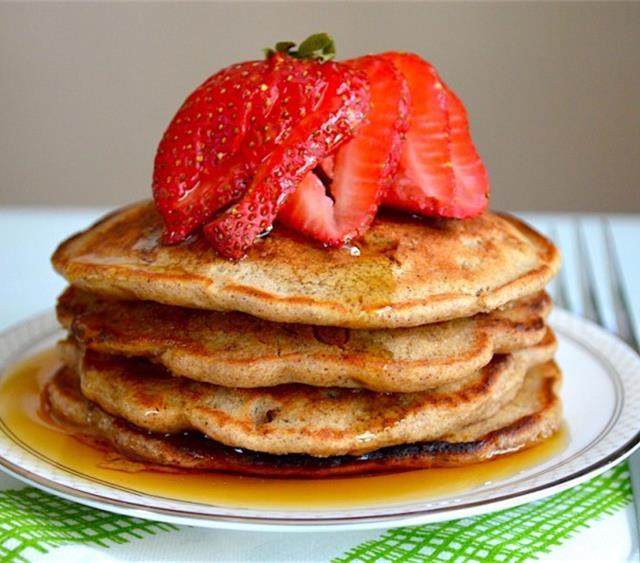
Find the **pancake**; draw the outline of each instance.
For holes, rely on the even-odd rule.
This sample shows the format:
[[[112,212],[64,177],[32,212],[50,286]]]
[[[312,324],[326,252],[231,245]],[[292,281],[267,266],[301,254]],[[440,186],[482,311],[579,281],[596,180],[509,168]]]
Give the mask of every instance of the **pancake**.
[[[166,436],[151,434],[107,413],[82,395],[77,374],[67,368],[60,370],[46,388],[44,398],[54,416],[71,423],[81,432],[105,441],[128,458],[143,462],[191,470],[221,471],[255,476],[289,478],[318,478],[365,474],[437,467],[449,467],[481,462],[502,454],[519,450],[543,440],[559,429],[561,422],[561,403],[558,395],[561,383],[561,374],[554,362],[548,362],[529,370],[523,385],[514,400],[492,417],[447,436],[445,440],[393,446],[377,450],[361,456],[338,456],[321,458],[304,455],[273,455],[227,447],[199,435],[184,435]]]
[[[173,434],[186,431],[196,431],[226,445],[276,454],[301,453],[317,456],[350,455],[360,454],[387,446],[435,439],[493,415],[516,395],[529,368],[551,359],[557,345],[550,330],[540,344],[505,355],[496,355],[489,364],[463,380],[425,392],[390,394],[339,388],[322,388],[293,384],[264,388],[243,389],[222,387],[172,376],[164,369],[145,360],[102,354],[92,351],[80,351],[68,342],[64,346],[67,356],[80,356],[66,362],[78,367],[83,395],[111,414],[152,432]]]
[[[111,354],[145,357],[164,366],[173,374],[228,387],[266,387],[289,383],[301,383],[315,386],[365,388],[382,392],[412,392],[421,391],[463,378],[488,363],[495,353],[505,353],[537,344],[546,334],[545,320],[551,305],[549,297],[542,292],[520,299],[490,313],[417,327],[389,330],[363,330],[274,323],[240,313],[224,313],[169,306],[147,301],[116,301],[102,298],[70,286],[59,299],[57,310],[59,320],[85,348]]]
[[[244,312],[270,321],[356,328],[386,328],[409,327],[487,312],[514,300],[541,291],[560,266],[559,252],[548,240],[515,218],[488,213],[470,220],[419,219],[400,215],[380,215],[356,246],[327,250],[278,226],[251,249],[246,258],[234,264],[219,257],[199,236],[175,247],[158,244],[163,224],[152,203],[141,203],[110,214],[95,225],[63,242],[51,258],[56,269],[72,284],[97,293],[125,299],[147,300],[192,308]]]

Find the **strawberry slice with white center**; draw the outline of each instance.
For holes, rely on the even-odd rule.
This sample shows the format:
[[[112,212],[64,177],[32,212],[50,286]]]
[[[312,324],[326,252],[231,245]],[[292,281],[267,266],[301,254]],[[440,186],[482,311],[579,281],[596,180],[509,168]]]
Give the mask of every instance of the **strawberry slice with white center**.
[[[445,85],[432,65],[422,59],[418,55],[407,53],[385,53],[384,57],[395,65],[408,81],[411,94],[409,126],[402,152],[397,178],[385,199],[384,205],[424,215],[460,218],[475,216],[483,212],[487,207],[488,179],[486,171],[475,149],[469,133],[466,113],[461,102]]]
[[[411,98],[409,125],[401,153],[398,175],[385,200],[385,204],[393,207],[423,214],[441,214],[444,207],[453,197],[455,183],[450,148],[447,96],[441,81],[434,67],[415,54],[405,53],[387,53],[382,56],[390,61],[402,74],[408,82]]]
[[[480,214],[487,208],[489,195],[489,180],[487,171],[475,148],[470,135],[467,114],[463,104],[453,91],[444,85],[447,93],[450,129],[451,152],[455,181],[454,197],[444,213],[446,217],[465,218],[472,217]]]
[[[391,63],[378,56],[367,56],[345,63],[365,74],[370,85],[371,109],[365,121],[360,125],[353,138],[339,149],[334,158],[328,158],[324,160],[318,173],[326,181],[330,179],[328,188],[330,196],[322,181],[313,171],[307,174],[295,191],[287,200],[277,216],[282,223],[319,241],[328,246],[339,246],[363,233],[372,221],[396,171],[399,159],[402,137],[407,125],[408,103],[408,87],[404,79]]]

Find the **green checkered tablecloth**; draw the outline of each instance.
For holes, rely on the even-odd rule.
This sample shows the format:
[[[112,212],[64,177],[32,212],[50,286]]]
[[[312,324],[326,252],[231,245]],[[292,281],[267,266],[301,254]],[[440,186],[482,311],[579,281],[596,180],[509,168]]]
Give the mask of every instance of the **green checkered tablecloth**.
[[[561,544],[581,529],[630,503],[631,491],[626,462],[594,479],[544,500],[486,515],[421,526],[386,530],[374,539],[353,547],[335,558],[335,562],[414,561],[523,561],[536,558]],[[136,541],[155,535],[158,542],[172,542],[188,528],[117,515],[63,500],[33,488],[0,491],[0,556],[3,561],[30,561],[48,554],[55,560],[56,549],[66,545],[83,545],[87,550],[82,559],[90,560],[92,548],[105,548]],[[215,540],[212,536],[211,553],[215,553]]]

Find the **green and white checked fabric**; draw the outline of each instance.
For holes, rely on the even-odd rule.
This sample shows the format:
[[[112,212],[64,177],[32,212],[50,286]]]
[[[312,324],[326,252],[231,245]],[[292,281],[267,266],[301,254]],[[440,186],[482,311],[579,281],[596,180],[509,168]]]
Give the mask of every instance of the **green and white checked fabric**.
[[[358,546],[335,562],[405,561],[410,562],[431,559],[443,561],[524,561],[549,552],[550,548],[560,544],[581,528],[589,525],[591,521],[625,506],[631,499],[631,489],[626,462],[584,484],[562,492],[550,498],[507,510],[475,517],[417,527],[389,530],[378,539]]]
[[[0,556],[3,561],[29,561],[29,555],[48,552],[52,548],[71,543],[77,543],[107,547],[111,544],[121,544],[163,531],[178,530],[174,525],[127,517],[92,508],[65,500],[31,487],[17,490],[0,491]]]
[[[626,506],[632,497],[626,462],[598,477],[547,499],[492,514],[417,527],[388,530],[377,539],[355,546],[342,556],[333,560],[337,563],[388,561],[418,562],[425,561],[523,561],[537,558],[598,519]],[[0,560],[5,561],[29,561],[35,556],[49,552],[60,546],[72,544],[106,547],[131,542],[160,533],[180,534],[182,527],[117,515],[76,504],[29,487],[0,492]]]

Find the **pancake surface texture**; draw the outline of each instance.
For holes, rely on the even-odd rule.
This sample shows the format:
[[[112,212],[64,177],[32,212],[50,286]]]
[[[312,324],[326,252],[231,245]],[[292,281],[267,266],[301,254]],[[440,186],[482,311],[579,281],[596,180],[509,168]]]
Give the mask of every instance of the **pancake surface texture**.
[[[72,284],[90,291],[119,298],[146,300],[194,308],[246,312],[266,320],[352,328],[390,328],[414,326],[491,311],[509,302],[540,291],[559,268],[559,253],[550,242],[515,218],[488,213],[470,220],[430,220],[388,215],[378,217],[355,249],[323,249],[279,227],[253,247],[246,258],[236,263],[223,260],[200,238],[175,246],[160,246],[161,220],[151,203],[141,203],[113,213],[89,229],[63,242],[52,258],[55,268]]]
[[[45,397],[54,415],[71,423],[90,435],[105,440],[127,457],[144,462],[187,469],[234,472],[247,475],[297,478],[317,478],[438,467],[456,466],[483,461],[503,453],[516,451],[545,439],[559,429],[561,422],[561,406],[558,394],[561,383],[561,374],[554,362],[548,362],[529,370],[523,385],[513,400],[498,413],[482,422],[462,429],[438,441],[396,446],[381,449],[359,457],[345,456],[319,458],[305,455],[276,455],[240,450],[223,446],[201,436],[160,436],[143,431],[108,413],[81,395],[78,376],[69,368],[61,369],[45,390]]]
[[[72,342],[62,343],[70,366],[77,366],[83,395],[114,416],[121,417],[141,428],[158,433],[198,432],[226,445],[277,454],[301,453],[317,456],[360,454],[387,446],[435,439],[493,415],[516,395],[529,368],[552,359],[556,347],[555,340],[550,330],[542,343],[505,355],[496,355],[488,365],[462,380],[420,393],[375,393],[370,391],[335,388],[322,388],[292,384],[274,387],[245,389],[223,387],[171,376],[166,370],[147,361],[78,350]]]
[[[508,304],[501,309],[467,318],[410,328],[387,330],[363,330],[274,323],[239,313],[223,313],[168,306],[146,301],[117,301],[101,298],[72,287],[60,297],[57,310],[59,320],[84,347],[103,353],[145,357],[164,366],[175,375],[228,387],[265,387],[288,383],[301,383],[315,386],[364,388],[387,392],[411,392],[420,391],[463,378],[488,363],[495,353],[505,353],[541,342],[546,332],[544,321],[550,310],[550,298],[543,292]]]

